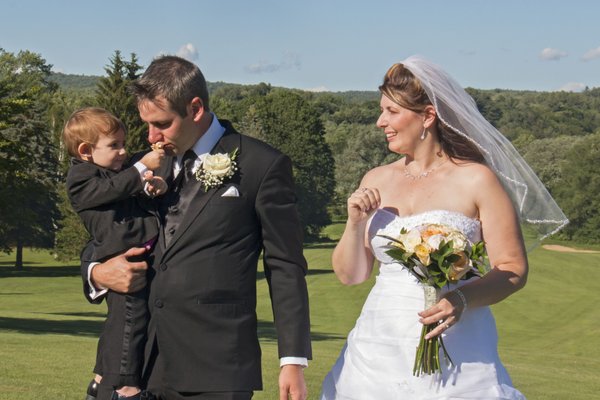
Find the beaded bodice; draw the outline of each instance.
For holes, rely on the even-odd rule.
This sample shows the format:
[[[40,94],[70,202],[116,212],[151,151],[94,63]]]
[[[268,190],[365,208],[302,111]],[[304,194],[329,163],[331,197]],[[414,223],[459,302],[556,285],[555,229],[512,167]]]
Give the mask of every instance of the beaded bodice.
[[[389,240],[377,235],[397,236],[403,227],[408,230],[417,226],[425,224],[443,224],[463,232],[471,242],[476,242],[481,240],[481,224],[479,220],[471,218],[459,212],[443,210],[432,210],[408,216],[399,216],[391,212],[384,209],[378,209],[371,217],[369,224],[369,238],[372,250],[375,256],[380,262],[386,264],[395,262],[385,252],[388,248]]]

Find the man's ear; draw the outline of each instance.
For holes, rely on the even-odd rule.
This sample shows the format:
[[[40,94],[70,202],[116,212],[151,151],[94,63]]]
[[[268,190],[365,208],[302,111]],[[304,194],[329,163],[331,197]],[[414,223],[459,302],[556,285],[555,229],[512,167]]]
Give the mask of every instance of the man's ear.
[[[191,107],[191,111],[193,120],[197,122],[200,121],[201,118],[205,111],[204,105],[202,100],[198,97],[194,97],[190,103]]]
[[[90,161],[92,157],[92,145],[88,143],[80,143],[77,149],[80,158],[86,161]]]

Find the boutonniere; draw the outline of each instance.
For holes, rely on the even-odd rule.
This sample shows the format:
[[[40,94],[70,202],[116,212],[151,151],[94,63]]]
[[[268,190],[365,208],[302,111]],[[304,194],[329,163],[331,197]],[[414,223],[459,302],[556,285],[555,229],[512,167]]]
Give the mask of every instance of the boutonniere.
[[[228,154],[226,153],[207,154],[202,162],[202,165],[195,170],[194,174],[197,180],[202,183],[205,191],[222,185],[225,180],[231,178],[238,169],[236,160],[238,151],[237,147],[233,152]]]

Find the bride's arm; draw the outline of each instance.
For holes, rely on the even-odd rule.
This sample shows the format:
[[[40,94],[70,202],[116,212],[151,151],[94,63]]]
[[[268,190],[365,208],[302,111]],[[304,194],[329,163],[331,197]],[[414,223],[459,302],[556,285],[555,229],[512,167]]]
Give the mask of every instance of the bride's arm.
[[[524,243],[517,216],[511,201],[493,172],[485,167],[481,174],[481,183],[475,193],[476,203],[479,211],[484,241],[492,270],[481,279],[473,282],[461,289],[467,301],[469,307],[487,306],[499,302],[525,286],[528,273],[528,265]]]
[[[427,338],[438,335],[459,320],[465,305],[470,308],[492,305],[506,298],[523,287],[526,283],[528,271],[528,265],[524,243],[517,216],[510,199],[493,172],[486,167],[479,166],[480,170],[471,176],[477,177],[472,181],[472,193],[466,195],[474,199],[479,212],[484,240],[492,269],[482,278],[471,282],[460,287],[459,291],[450,291],[434,306],[418,314],[422,317],[422,323],[428,324],[444,320]]]
[[[369,186],[368,174],[362,181],[360,186],[349,198],[347,202],[348,216],[344,232],[332,255],[332,265],[337,277],[343,284],[350,285],[362,283],[370,276],[373,266],[374,258],[368,246],[367,229],[367,223],[370,216],[379,206],[381,202],[379,191],[375,188]]]

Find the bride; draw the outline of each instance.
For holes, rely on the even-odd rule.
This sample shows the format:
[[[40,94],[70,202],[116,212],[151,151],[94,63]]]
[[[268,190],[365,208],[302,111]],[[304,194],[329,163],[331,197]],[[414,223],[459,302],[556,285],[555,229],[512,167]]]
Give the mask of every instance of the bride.
[[[380,265],[376,282],[338,360],[323,382],[321,400],[344,399],[525,399],[513,385],[498,356],[496,327],[489,305],[499,302],[522,288],[527,281],[528,265],[521,224],[539,239],[555,232],[567,223],[566,218],[539,180],[506,139],[482,117],[470,96],[439,67],[420,57],[414,56],[389,68],[381,87],[381,114],[376,125],[383,130],[390,150],[404,156],[397,161],[371,170],[363,178],[359,188],[347,199],[348,219],[344,233],[333,254],[333,269],[343,284],[358,284],[368,279],[377,260]],[[461,280],[440,290],[436,304],[424,311],[423,288],[408,270],[385,253],[390,241],[379,235],[397,236],[402,228],[409,229],[429,223],[446,225],[463,232],[472,243],[484,240],[491,267],[485,276]],[[440,352],[441,372],[430,375],[413,376],[413,365],[422,325],[436,323],[436,327],[425,339],[441,335],[451,363]]]

